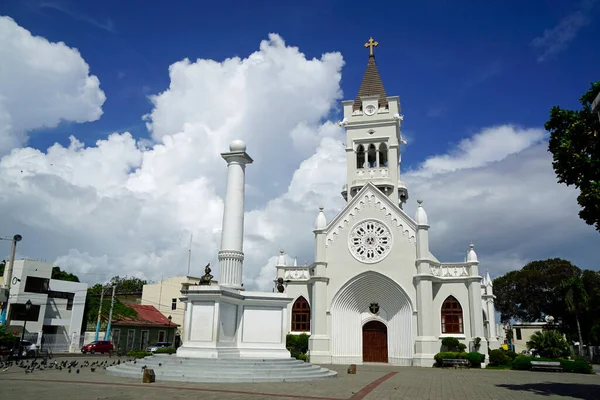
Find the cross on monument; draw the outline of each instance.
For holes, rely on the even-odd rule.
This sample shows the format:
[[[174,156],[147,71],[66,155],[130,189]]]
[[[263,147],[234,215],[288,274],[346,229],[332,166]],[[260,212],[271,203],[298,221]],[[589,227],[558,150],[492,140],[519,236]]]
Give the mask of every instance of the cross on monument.
[[[373,47],[377,47],[378,46],[378,42],[374,41],[372,37],[371,36],[368,42],[364,44],[364,47],[367,48],[368,46],[370,53],[370,57],[374,57]]]

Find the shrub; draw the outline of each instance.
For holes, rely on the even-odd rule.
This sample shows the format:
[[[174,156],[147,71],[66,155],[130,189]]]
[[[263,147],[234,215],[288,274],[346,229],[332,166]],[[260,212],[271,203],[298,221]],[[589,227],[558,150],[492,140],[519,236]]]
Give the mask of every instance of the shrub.
[[[511,362],[511,358],[506,354],[507,352],[502,349],[501,349],[490,350],[489,355],[490,365],[495,366],[505,365],[509,365]]]
[[[151,352],[143,351],[127,351],[126,354],[127,357],[139,358],[143,358],[147,356],[152,356],[152,354]]]
[[[531,360],[534,358],[529,356],[520,355],[515,358],[511,363],[511,368],[515,370],[529,370],[531,367]]]
[[[511,361],[515,359],[517,357],[517,353],[516,353],[513,351],[506,351],[506,355],[510,358]]]
[[[300,354],[306,354],[308,350],[308,345],[309,335],[303,333],[299,335],[291,334],[286,335],[286,347],[290,352],[292,357],[299,359]]]
[[[578,359],[574,360],[560,360],[560,362],[564,372],[580,373],[585,374],[591,374],[595,373],[591,365],[583,359]]]
[[[468,352],[470,353],[465,353],[465,358],[470,361],[470,366],[474,368],[480,368],[482,363],[485,361],[485,355],[478,352]]]
[[[467,346],[465,344],[461,343],[459,343],[458,346],[458,351],[461,352],[461,353],[466,351]]]
[[[305,361],[306,363],[307,359],[307,355],[306,353],[302,353],[298,355],[297,359],[300,360]]]
[[[474,350],[478,352],[480,348],[481,344],[481,338],[479,337],[477,337],[473,339],[473,344]]]
[[[160,348],[156,350],[155,354],[172,354],[176,353],[177,350],[174,348],[171,347],[167,348]]]
[[[448,353],[449,352],[455,352],[459,351],[459,347],[460,343],[458,339],[453,337],[446,337],[442,339],[442,345]]]

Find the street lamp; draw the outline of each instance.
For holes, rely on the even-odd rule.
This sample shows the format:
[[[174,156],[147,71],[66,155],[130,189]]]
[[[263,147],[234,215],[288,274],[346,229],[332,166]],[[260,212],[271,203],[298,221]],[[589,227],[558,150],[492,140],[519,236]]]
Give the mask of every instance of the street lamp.
[[[23,328],[21,338],[20,348],[21,348],[23,340],[24,340],[24,336],[26,328],[26,324],[29,312],[31,308],[32,304],[32,303],[29,299],[25,304],[26,315],[25,315]],[[21,356],[23,355],[21,351]]]
[[[0,324],[9,326],[9,321],[7,320],[8,306],[8,300],[10,296],[10,288],[12,280],[12,273],[17,243],[22,240],[22,236],[20,234],[16,234],[11,238],[0,238],[0,240],[8,240],[12,241],[12,243],[8,265],[5,267],[3,287],[2,290],[5,295],[1,296],[2,298],[6,297],[6,300],[3,300],[2,310],[0,314]]]
[[[169,342],[169,336],[171,321],[172,321],[172,317],[170,314],[168,317],[169,324],[168,322],[167,340],[168,344]]]

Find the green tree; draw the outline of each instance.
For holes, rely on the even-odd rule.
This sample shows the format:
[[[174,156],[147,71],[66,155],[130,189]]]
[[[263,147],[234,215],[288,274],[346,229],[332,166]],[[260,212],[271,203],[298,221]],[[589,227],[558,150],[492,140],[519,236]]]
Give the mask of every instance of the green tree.
[[[581,208],[579,215],[587,224],[594,225],[596,229],[600,231],[600,134],[600,122],[597,115],[592,112],[591,104],[600,91],[600,81],[591,84],[590,88],[580,99],[582,107],[580,110],[569,110],[554,106],[550,112],[550,117],[545,126],[546,130],[550,132],[549,150],[553,155],[553,167],[560,183],[568,185],[574,185],[580,192],[577,201]]]
[[[555,330],[545,329],[546,330],[534,332],[531,336],[530,339],[526,344],[529,350],[534,350],[535,353],[547,358],[551,358],[568,357],[570,354],[569,346],[563,334]]]
[[[51,280],[52,279],[75,282],[80,282],[79,278],[75,275],[66,271],[62,270],[58,266],[54,266],[52,270]]]
[[[581,270],[566,260],[557,258],[530,262],[520,270],[512,271],[493,280],[496,310],[501,314],[501,321],[507,321],[514,319],[525,321],[539,321],[546,315],[551,315],[563,321],[568,312],[565,306],[565,295],[562,283],[573,277],[581,276]]]

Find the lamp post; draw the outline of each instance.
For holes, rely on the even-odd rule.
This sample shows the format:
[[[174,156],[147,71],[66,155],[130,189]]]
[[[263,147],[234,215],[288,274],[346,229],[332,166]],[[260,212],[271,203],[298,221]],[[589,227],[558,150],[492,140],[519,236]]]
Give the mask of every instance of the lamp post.
[[[23,339],[24,341],[24,336],[26,328],[26,324],[29,312],[31,308],[32,304],[32,303],[29,299],[25,304],[26,315],[25,315],[23,328],[21,336],[21,342],[19,347],[21,350]],[[23,354],[22,349],[21,351],[21,357]]]
[[[169,343],[169,337],[170,327],[172,319],[172,317],[170,314],[168,317],[169,324],[168,322],[167,338],[167,343]]]

